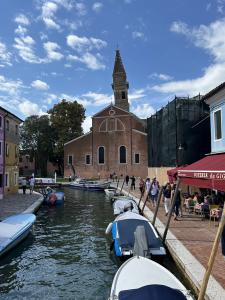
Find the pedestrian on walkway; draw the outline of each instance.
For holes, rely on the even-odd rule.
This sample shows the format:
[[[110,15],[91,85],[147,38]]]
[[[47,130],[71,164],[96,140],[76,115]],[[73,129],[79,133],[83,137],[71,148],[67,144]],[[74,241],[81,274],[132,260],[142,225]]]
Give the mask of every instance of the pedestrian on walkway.
[[[164,200],[165,215],[167,216],[170,209],[171,203],[171,187],[170,183],[167,183],[165,187],[163,192]]]
[[[131,190],[135,190],[135,178],[133,175],[131,178]]]
[[[139,188],[141,195],[143,195],[145,188],[145,183],[142,177],[141,179],[140,177]]]
[[[154,178],[151,186],[151,199],[153,207],[157,206],[156,205],[157,198],[159,190],[159,184],[157,180],[155,179],[157,178]]]
[[[26,190],[27,184],[26,178],[23,178],[21,184],[22,182],[22,186],[23,194],[26,194]]]
[[[224,257],[225,259],[225,224],[224,226],[221,239],[222,253],[222,254]]]
[[[127,187],[128,186],[129,180],[129,175],[126,175],[125,179],[126,183]]]
[[[181,204],[181,200],[180,189],[179,191],[178,189],[177,194],[175,201],[174,209],[175,215],[174,220],[178,221],[179,219],[178,220],[180,206]],[[173,188],[172,194],[174,194],[176,189],[176,183],[175,185],[174,183]]]
[[[147,178],[146,181],[145,186],[146,196],[148,199],[149,201],[149,197],[151,185],[150,178]]]
[[[32,176],[29,181],[30,187],[30,194],[32,194],[34,189],[35,183],[35,178]]]

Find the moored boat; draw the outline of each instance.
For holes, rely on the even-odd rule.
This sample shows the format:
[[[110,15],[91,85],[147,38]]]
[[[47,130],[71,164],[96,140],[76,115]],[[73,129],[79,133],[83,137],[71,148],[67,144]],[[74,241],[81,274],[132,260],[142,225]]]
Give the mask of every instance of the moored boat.
[[[109,187],[111,182],[109,181],[95,180],[91,180],[87,179],[77,178],[72,182],[68,185],[72,188],[84,190],[102,191],[103,191]]]
[[[110,199],[117,193],[117,189],[112,187],[111,187],[104,189],[104,191],[107,197]]]
[[[37,217],[33,214],[18,214],[9,217],[4,220],[0,223],[0,256],[1,256],[17,245],[20,242],[28,235]]]
[[[128,197],[118,197],[113,203],[113,211],[114,215],[118,215],[125,212],[125,211],[128,207],[132,212],[139,214],[139,210],[135,200],[132,199]]]
[[[54,206],[52,205],[60,205],[64,203],[64,201],[65,197],[63,192],[56,192],[54,191],[50,193],[45,196],[44,197],[44,204],[50,205]]]
[[[134,255],[135,240],[140,234],[146,246],[143,250],[144,256],[152,256],[163,257],[166,255],[166,251],[163,245],[161,240],[152,224],[144,217],[136,213],[129,211],[124,213],[117,216],[113,222],[109,224],[106,230],[106,234],[109,234],[111,231],[113,242],[113,248],[115,253],[117,257],[124,258]]]
[[[109,300],[145,300],[149,299],[154,300],[162,300],[166,299],[169,300],[193,300],[193,299],[189,292],[181,282],[170,272],[165,268],[159,264],[153,261],[148,259],[141,256],[134,256],[125,262],[119,269],[114,277],[111,289]]]

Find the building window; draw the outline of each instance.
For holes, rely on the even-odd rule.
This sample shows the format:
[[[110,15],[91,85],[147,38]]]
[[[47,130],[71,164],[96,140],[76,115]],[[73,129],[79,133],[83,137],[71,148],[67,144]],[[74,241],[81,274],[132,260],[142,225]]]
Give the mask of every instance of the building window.
[[[214,118],[215,134],[215,139],[218,140],[222,138],[222,125],[221,110],[217,110],[214,114]]]
[[[91,163],[91,158],[89,154],[87,154],[85,158],[85,161],[86,165],[90,165]]]
[[[124,146],[120,146],[119,151],[119,162],[122,163],[126,163],[126,147]]]
[[[2,156],[2,141],[0,141],[0,156]]]
[[[99,131],[102,132],[106,132],[107,130],[107,120],[106,120],[102,121],[102,122],[99,127]]]
[[[126,99],[126,95],[125,91],[122,91],[122,99]]]
[[[6,120],[6,130],[9,131],[9,120]]]
[[[139,153],[135,153],[134,160],[135,164],[139,164],[140,162],[140,154]]]
[[[18,172],[14,172],[14,184],[15,186],[18,185]]]
[[[0,117],[0,128],[2,128],[3,123],[3,119],[1,115]]]
[[[0,174],[0,188],[4,187],[3,186],[3,174]]]
[[[15,132],[17,136],[18,134],[18,125],[15,125]]]
[[[73,164],[73,156],[72,155],[68,155],[68,164],[71,165]]]
[[[9,174],[7,173],[5,173],[5,186],[8,187],[9,187]]]
[[[9,146],[6,142],[6,155],[8,158],[9,154]]]
[[[104,164],[105,162],[105,150],[103,146],[101,146],[100,148],[99,146],[98,153],[98,163],[100,164]]]

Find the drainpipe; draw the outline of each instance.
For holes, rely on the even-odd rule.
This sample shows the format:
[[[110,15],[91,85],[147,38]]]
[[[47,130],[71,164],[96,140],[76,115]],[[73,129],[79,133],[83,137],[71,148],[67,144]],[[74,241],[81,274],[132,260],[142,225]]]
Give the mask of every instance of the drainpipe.
[[[5,160],[6,162],[5,155],[6,139],[5,140],[6,134],[6,117],[10,114],[8,113],[7,112],[5,116],[4,114],[4,123],[3,138],[3,197],[4,199],[5,190],[4,192],[5,186]]]

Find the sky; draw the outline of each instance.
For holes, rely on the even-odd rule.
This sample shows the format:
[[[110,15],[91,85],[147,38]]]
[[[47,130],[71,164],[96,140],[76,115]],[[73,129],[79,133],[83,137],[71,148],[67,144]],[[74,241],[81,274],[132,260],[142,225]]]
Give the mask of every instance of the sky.
[[[112,77],[116,49],[119,48],[129,83],[129,94],[130,110],[141,118],[149,117],[177,96],[192,96],[206,93],[225,81],[225,0],[89,0],[0,0],[0,105],[23,119],[34,114],[41,115],[46,114],[48,110],[63,99],[70,101],[76,100],[84,106],[86,118],[83,124],[84,133],[88,131],[91,126],[91,116],[113,102]]]

